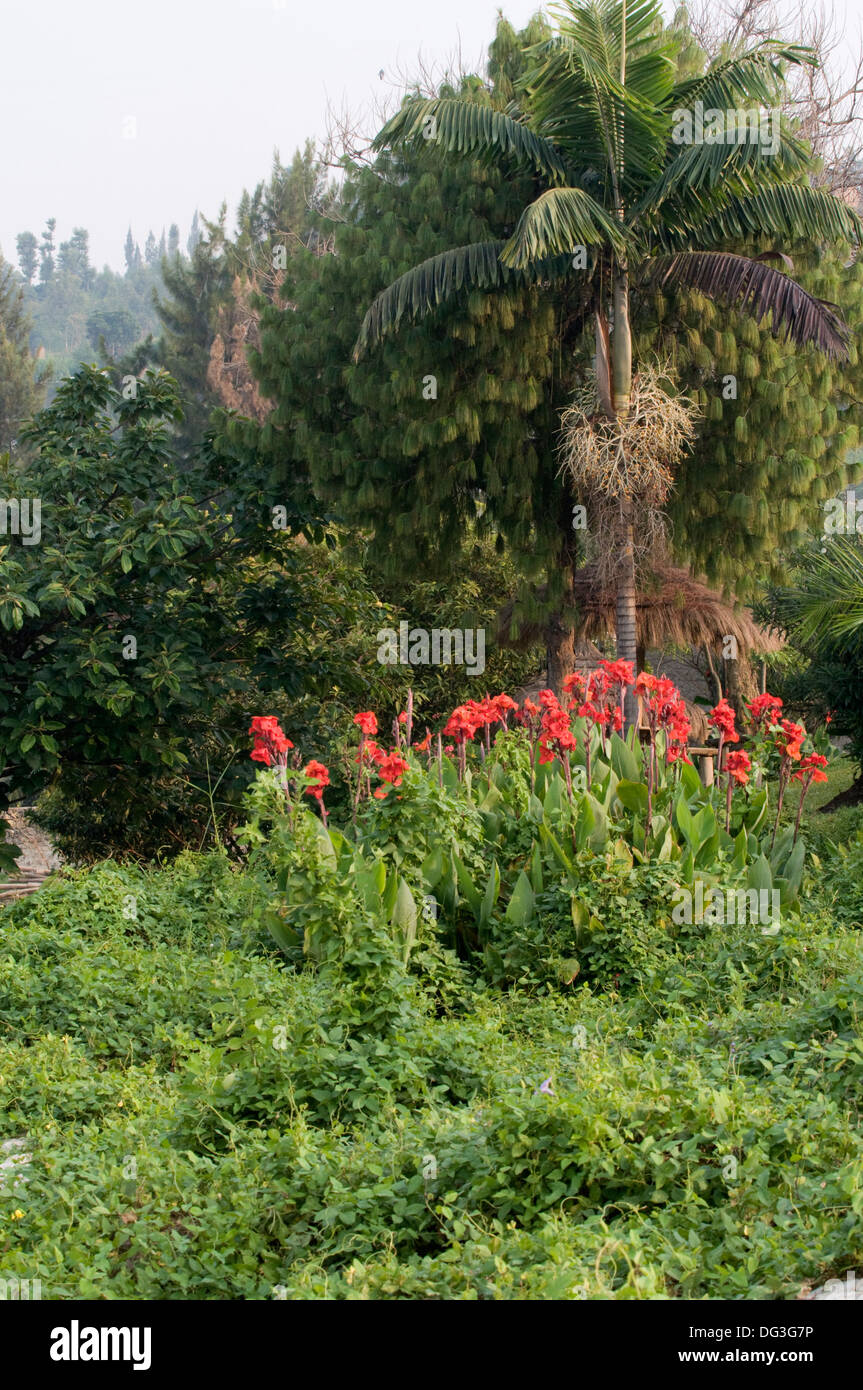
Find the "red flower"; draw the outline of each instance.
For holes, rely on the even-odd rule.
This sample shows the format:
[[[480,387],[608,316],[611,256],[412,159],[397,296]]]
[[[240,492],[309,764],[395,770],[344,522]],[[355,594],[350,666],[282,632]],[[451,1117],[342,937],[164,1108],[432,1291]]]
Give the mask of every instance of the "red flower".
[[[826,756],[816,753],[812,753],[803,758],[799,769],[792,774],[792,780],[821,783],[827,782],[827,775],[822,769],[827,768],[828,762]]]
[[[778,721],[783,702],[781,698],[765,693],[758,696],[750,702],[747,707],[751,718],[757,730],[761,732]]]
[[[400,784],[403,774],[410,768],[408,763],[397,751],[393,751],[378,761],[377,770],[382,780],[389,782],[396,786]]]
[[[305,789],[306,793],[321,801],[324,789],[331,784],[328,769],[319,761],[314,759],[309,761],[303,769],[304,776],[316,779],[312,784]]]
[[[735,710],[724,697],[712,711],[708,718],[708,723],[719,731],[724,742],[732,743],[740,741],[735,726]]]
[[[490,703],[493,707],[497,717],[501,722],[505,723],[509,713],[514,712],[518,710],[518,703],[506,694],[502,693],[493,698]]]
[[[523,708],[526,714],[531,717],[536,716],[540,711],[538,705],[528,698],[525,698],[523,704]]]
[[[374,713],[370,711],[357,713],[353,719],[354,724],[367,736],[372,736],[378,733],[378,726],[376,717]]]
[[[776,746],[782,757],[795,761],[799,761],[802,751],[802,744],[806,736],[805,727],[786,719],[782,719],[781,724],[781,732],[776,740]]]
[[[282,755],[295,746],[286,737],[280,727],[277,716],[255,716],[252,720],[249,732],[255,739],[255,744],[250,758],[270,766],[274,760],[280,760]]]
[[[578,697],[579,698],[583,697],[585,690],[585,676],[580,672],[576,671],[565,677],[563,683],[563,690],[567,693]]]
[[[379,747],[375,741],[371,739],[367,739],[364,744],[362,751],[362,760],[364,764],[371,762],[378,763],[384,756],[384,751]],[[358,748],[354,761],[359,765],[361,758],[360,751]]]
[[[398,722],[402,724],[407,724],[407,714],[404,710],[398,714]]]
[[[627,686],[633,684],[634,672],[633,663],[622,659],[611,661],[602,659],[598,664],[606,673],[612,685]]]
[[[414,752],[423,753],[429,751],[431,743],[431,733],[427,732],[426,737],[421,741],[414,745]]]
[[[751,761],[748,754],[743,750],[729,752],[725,761],[724,770],[728,776],[740,785],[744,785],[748,782],[751,769]]]
[[[409,763],[396,751],[394,750],[380,759],[377,765],[378,774],[382,780],[395,786],[399,786],[403,775],[409,769]],[[374,795],[375,799],[382,799],[387,796],[389,788],[381,786],[375,790]]]

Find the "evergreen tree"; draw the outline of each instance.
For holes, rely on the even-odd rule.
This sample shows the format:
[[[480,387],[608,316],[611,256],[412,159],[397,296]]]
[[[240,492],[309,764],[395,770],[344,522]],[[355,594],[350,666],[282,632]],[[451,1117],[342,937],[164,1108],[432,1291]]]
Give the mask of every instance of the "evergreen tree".
[[[158,250],[156,240],[152,228],[148,233],[145,244],[144,253],[144,258],[147,265],[154,265],[158,259]]]
[[[185,405],[185,420],[181,438],[186,449],[201,438],[211,412],[218,400],[206,381],[211,343],[215,335],[215,318],[218,308],[230,295],[232,269],[225,251],[224,207],[218,222],[208,226],[208,236],[196,239],[189,259],[166,260],[163,265],[165,292],[154,297],[156,311],[164,332],[157,348],[158,360],[180,384]]]
[[[73,229],[73,233],[68,242],[61,243],[59,251],[58,266],[60,271],[77,279],[85,290],[90,290],[94,277],[94,271],[89,261],[89,232],[81,227]]]
[[[168,234],[167,253],[172,258],[179,254],[180,234],[178,225],[175,223],[170,226]]]
[[[34,362],[29,349],[30,321],[26,312],[24,289],[18,280],[13,267],[0,257],[0,454],[8,450],[18,438],[25,423],[40,406],[43,393],[43,382],[37,379]]]
[[[26,283],[31,284],[38,268],[38,241],[34,234],[28,230],[16,236],[16,244],[19,267]]]
[[[127,236],[124,245],[124,257],[126,265],[127,273],[133,270],[135,266],[135,244],[130,226],[127,232]]]
[[[40,248],[40,281],[43,285],[49,283],[54,275],[55,265],[55,254],[54,234],[56,227],[56,218],[52,218],[47,221]]]
[[[160,261],[167,255],[167,247],[165,231],[163,227],[159,243],[157,260]]]
[[[201,228],[197,208],[194,213],[189,235],[187,239],[187,252],[190,258],[191,258],[197,245],[203,234]]]

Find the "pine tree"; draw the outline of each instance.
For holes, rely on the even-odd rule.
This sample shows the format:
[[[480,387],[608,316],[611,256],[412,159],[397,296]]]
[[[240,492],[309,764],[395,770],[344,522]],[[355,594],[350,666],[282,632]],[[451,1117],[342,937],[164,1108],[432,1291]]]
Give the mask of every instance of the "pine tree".
[[[186,415],[181,440],[187,448],[200,438],[218,398],[206,382],[210,350],[215,333],[215,320],[218,309],[230,295],[232,272],[225,250],[224,208],[218,223],[208,226],[209,235],[196,240],[189,260],[166,261],[163,270],[165,292],[154,297],[156,311],[163,328],[163,334],[156,350],[158,361],[180,382]]]
[[[197,208],[194,213],[189,235],[187,241],[187,252],[190,258],[191,258],[198,243],[201,240],[202,234]]]
[[[144,253],[145,262],[149,265],[156,264],[158,257],[157,243],[152,228],[148,233],[145,244]]]
[[[17,235],[16,240],[19,267],[26,283],[31,285],[38,267],[38,241],[34,234],[28,230]]]
[[[167,254],[172,258],[179,254],[180,234],[178,225],[175,223],[169,227],[168,237]]]
[[[262,314],[262,347],[252,359],[264,395],[276,401],[276,409],[256,439],[285,483],[310,471],[317,492],[369,539],[372,560],[387,574],[444,573],[468,537],[494,535],[500,549],[511,546],[526,577],[548,586],[548,607],[561,606],[561,572],[577,558],[579,541],[565,492],[556,482],[555,427],[564,398],[556,319],[576,314],[581,292],[575,275],[555,300],[525,288],[494,296],[477,293],[419,325],[407,324],[374,355],[352,365],[351,354],[366,304],[400,272],[453,245],[498,238],[510,229],[533,185],[531,176],[457,160],[430,150],[381,154],[374,169],[355,167],[345,185],[335,221],[317,220],[321,240],[336,239],[336,256],[303,252],[291,263],[282,293],[295,312],[276,306]],[[522,41],[539,42],[548,28],[536,19],[518,39],[509,25],[501,25],[491,58],[495,73],[505,53],[515,66]]]
[[[167,247],[165,231],[163,227],[161,234],[159,243],[157,259],[159,263],[167,255]]]
[[[45,284],[49,283],[54,274],[55,268],[54,251],[55,253],[54,234],[56,227],[56,218],[51,218],[46,223],[46,228],[42,235],[42,242],[40,248],[40,283]]]
[[[127,271],[127,273],[133,271],[135,264],[135,244],[130,226],[127,232],[127,236],[124,245],[124,255]]]
[[[42,384],[37,380],[34,362],[29,349],[30,322],[25,307],[24,290],[12,266],[0,258],[0,453],[10,449],[17,438],[24,424],[40,406],[43,393]]]

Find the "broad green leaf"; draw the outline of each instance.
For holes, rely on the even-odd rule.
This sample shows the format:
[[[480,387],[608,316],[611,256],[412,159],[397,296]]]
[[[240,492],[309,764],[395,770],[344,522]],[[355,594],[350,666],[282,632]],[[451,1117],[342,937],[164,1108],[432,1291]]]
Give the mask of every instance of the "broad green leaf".
[[[642,817],[646,817],[648,802],[648,789],[644,783],[627,779],[622,779],[618,782],[616,793],[618,799],[624,807]]]
[[[479,917],[479,925],[481,932],[488,926],[493,911],[498,899],[500,888],[500,874],[497,861],[493,861],[492,868],[480,908]]]
[[[773,879],[770,865],[766,857],[762,854],[750,864],[747,876],[747,882],[750,887],[760,891],[765,890],[769,892],[773,886]]]
[[[518,878],[504,916],[507,923],[516,927],[524,927],[536,916],[535,896],[528,877],[522,869]]]
[[[459,889],[469,905],[475,916],[479,915],[482,900],[480,892],[476,887],[467,869],[458,854],[453,854]]]
[[[642,774],[640,747],[637,754],[617,733],[612,733],[610,741],[610,753],[612,766],[618,778],[631,783],[639,783]]]

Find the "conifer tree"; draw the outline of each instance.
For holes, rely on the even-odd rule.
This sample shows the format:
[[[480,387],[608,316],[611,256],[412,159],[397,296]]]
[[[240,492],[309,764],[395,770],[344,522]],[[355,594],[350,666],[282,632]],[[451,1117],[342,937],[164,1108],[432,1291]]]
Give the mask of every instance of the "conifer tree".
[[[45,285],[52,279],[55,267],[54,252],[54,234],[56,227],[56,218],[51,218],[46,223],[46,228],[42,235],[42,242],[40,248],[40,282]]]
[[[21,273],[27,285],[31,285],[38,267],[38,241],[34,234],[28,230],[16,236],[16,246]]]
[[[10,449],[14,441],[18,439],[26,422],[40,406],[43,392],[35,372],[35,365],[29,349],[30,321],[25,309],[24,290],[12,267],[0,257],[0,454]]]

